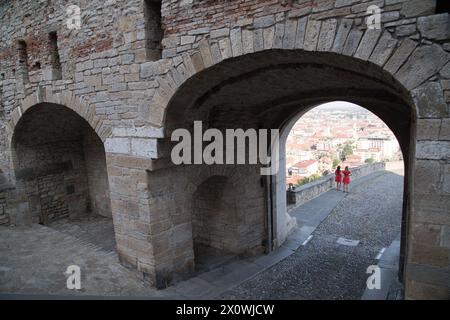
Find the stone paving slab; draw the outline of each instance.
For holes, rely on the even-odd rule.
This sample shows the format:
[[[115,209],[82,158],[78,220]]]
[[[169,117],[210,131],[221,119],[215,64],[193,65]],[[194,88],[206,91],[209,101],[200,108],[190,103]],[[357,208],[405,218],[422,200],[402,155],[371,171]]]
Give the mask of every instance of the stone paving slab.
[[[380,258],[378,265],[383,268],[394,268],[398,269],[398,265],[400,252],[400,241],[398,240],[394,240],[389,247],[385,250]]]
[[[380,267],[381,285],[380,289],[366,289],[360,300],[386,300],[393,296],[392,291],[397,289],[396,283],[398,276],[398,264],[400,253],[400,241],[395,239],[391,244],[383,253],[377,265]]]
[[[84,242],[55,230],[41,225],[36,224],[26,228],[0,227],[0,265],[10,269],[0,274],[0,294],[10,293],[62,295],[66,295],[133,296],[143,295],[157,297],[165,297],[165,293],[152,288],[142,280],[141,276],[137,272],[128,269],[121,265],[115,252],[106,251],[94,245],[89,246]],[[69,265],[78,265],[81,270],[81,290],[67,290],[65,271]]]

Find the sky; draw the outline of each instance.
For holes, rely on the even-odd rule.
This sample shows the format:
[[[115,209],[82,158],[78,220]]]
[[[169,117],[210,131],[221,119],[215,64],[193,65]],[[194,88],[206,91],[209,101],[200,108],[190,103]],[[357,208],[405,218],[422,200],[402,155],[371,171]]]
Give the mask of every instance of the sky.
[[[357,105],[352,103],[341,101],[336,101],[334,102],[326,103],[319,106],[313,109],[314,110],[331,110],[329,111],[337,110],[354,111],[358,111],[367,110]]]

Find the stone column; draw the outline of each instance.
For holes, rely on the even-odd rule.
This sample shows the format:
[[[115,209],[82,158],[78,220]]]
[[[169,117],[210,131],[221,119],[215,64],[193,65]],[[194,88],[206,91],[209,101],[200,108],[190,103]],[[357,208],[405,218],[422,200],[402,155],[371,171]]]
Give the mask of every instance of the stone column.
[[[409,178],[414,182],[412,196],[413,200],[409,226],[407,267],[405,276],[406,298],[411,299],[450,299],[450,216],[449,212],[450,202],[450,125],[448,109],[438,82],[429,82],[413,91],[418,111],[416,146],[414,176]]]
[[[113,133],[117,136],[106,139],[105,146],[108,174],[111,196],[111,206],[116,238],[117,250],[121,263],[138,269],[150,283],[158,288],[163,288],[174,282],[184,278],[193,271],[194,263],[193,258],[192,231],[190,210],[186,200],[190,194],[186,187],[186,176],[174,169],[163,169],[152,172],[157,162],[157,140],[151,137],[151,132],[143,130],[117,128]]]

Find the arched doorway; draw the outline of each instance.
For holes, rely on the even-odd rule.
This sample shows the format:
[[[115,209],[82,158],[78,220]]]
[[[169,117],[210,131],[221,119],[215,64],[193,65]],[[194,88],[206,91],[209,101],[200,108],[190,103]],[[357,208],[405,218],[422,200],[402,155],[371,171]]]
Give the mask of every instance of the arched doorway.
[[[393,115],[394,118],[380,114],[376,108],[373,108],[373,102],[357,104],[352,103],[345,99],[351,105],[356,105],[368,111],[383,122],[387,126],[398,142],[402,156],[402,168],[396,170],[404,175],[402,192],[403,196],[401,219],[401,243],[399,263],[399,280],[403,279],[407,246],[408,218],[409,205],[411,205],[412,171],[411,167],[413,163],[411,148],[414,148],[414,138],[415,132],[414,125],[415,113],[413,109],[408,110],[404,109],[403,123],[397,122],[397,128],[394,122],[400,121],[401,117],[395,120],[398,115]],[[288,137],[297,121],[310,111],[320,106],[325,106],[334,102],[330,99],[321,103],[309,105],[295,115],[284,123],[280,133],[280,169],[276,175],[272,177],[274,182],[271,191],[274,197],[273,205],[272,209],[275,217],[278,217],[278,221],[284,216],[286,221],[290,221],[291,216],[287,214],[286,183],[286,144]],[[288,228],[283,232],[290,232],[292,228]],[[387,101],[385,107],[390,103]]]
[[[344,100],[361,105],[375,114],[389,126],[396,136],[401,146],[405,161],[406,170],[402,242],[403,250],[406,246],[407,220],[410,204],[414,145],[415,137],[415,111],[408,91],[388,73],[375,64],[339,54],[322,52],[308,52],[301,50],[267,50],[232,58],[205,69],[195,74],[181,85],[171,98],[165,111],[163,119],[167,138],[176,128],[185,128],[193,133],[193,122],[201,120],[205,129],[216,128],[222,131],[226,129],[279,129],[283,146],[283,137],[292,121],[315,106],[329,101]],[[240,177],[243,183],[250,178],[260,183],[245,186],[254,196],[264,199],[268,209],[266,213],[264,235],[259,241],[265,245],[267,251],[272,251],[283,244],[293,225],[292,219],[287,215],[285,204],[286,199],[285,184],[277,175],[263,177],[255,170]],[[184,175],[193,175],[203,167],[206,171],[206,165],[185,166]],[[245,204],[248,200],[236,195]],[[280,171],[284,172],[281,164]]]
[[[22,198],[27,205],[27,210],[23,210],[23,215],[16,218],[18,223],[39,223],[45,225],[49,225],[62,219],[74,220],[94,216],[111,218],[111,211],[109,187],[104,147],[102,142],[88,122],[72,110],[64,106],[50,103],[42,103],[29,108],[23,115],[15,127],[12,143],[14,169],[16,184]]]
[[[288,241],[300,235],[303,242],[293,255],[266,273],[270,284],[270,274],[286,269],[295,274],[294,280],[286,276],[282,285],[271,284],[275,291],[286,285],[285,297],[296,297],[295,291],[300,299],[348,299],[401,297],[402,291],[397,275],[402,273],[398,267],[403,265],[399,248],[402,225],[403,188],[405,181],[402,151],[392,131],[376,116],[360,106],[341,101],[319,105],[293,119],[293,123],[286,127],[289,137],[283,136],[283,171],[279,170],[277,179],[280,198],[288,188],[288,215],[296,219],[297,225]],[[364,293],[367,278],[366,269],[370,266],[379,268],[385,283],[382,290],[368,290]],[[338,189],[334,179],[334,171],[338,165],[343,169],[348,166],[352,173],[349,193],[343,191],[342,184]],[[246,285],[257,283],[257,278]]]

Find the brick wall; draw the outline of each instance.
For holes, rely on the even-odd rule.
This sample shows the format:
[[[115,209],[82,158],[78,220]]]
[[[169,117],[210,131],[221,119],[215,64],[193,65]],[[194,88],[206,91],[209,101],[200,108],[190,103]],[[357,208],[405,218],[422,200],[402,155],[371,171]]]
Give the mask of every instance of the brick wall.
[[[65,24],[67,1],[9,1],[0,3],[0,110],[3,114],[0,123],[0,166],[7,177],[13,177],[9,141],[24,110],[47,99],[75,110],[90,123],[105,144],[113,212],[120,257],[150,277],[159,287],[176,272],[184,272],[192,266],[192,254],[187,237],[192,228],[182,203],[190,203],[193,190],[186,194],[185,189],[172,187],[177,171],[169,169],[158,172],[163,154],[159,147],[164,134],[166,108],[176,92],[191,88],[181,101],[182,106],[199,98],[211,89],[210,85],[228,81],[231,76],[241,80],[242,69],[265,68],[264,56],[273,53],[270,63],[289,61],[288,55],[299,63],[305,63],[302,57],[321,66],[330,62],[365,77],[362,82],[356,75],[345,79],[355,88],[380,86],[416,105],[418,118],[417,158],[423,159],[422,168],[433,167],[446,156],[448,148],[448,104],[450,100],[449,43],[448,14],[434,15],[435,0],[262,0],[218,0],[164,0],[162,4],[162,24],[164,35],[161,60],[151,61],[156,58],[149,53],[149,26],[145,19],[144,0],[79,1],[82,23],[80,30],[69,30]],[[447,255],[448,220],[442,214],[448,207],[448,172],[441,170],[441,177],[433,177],[432,188],[415,187],[414,222],[421,227],[433,224],[441,231],[440,243],[428,243],[424,251],[414,240],[410,249],[412,255],[410,288],[412,297],[427,295],[428,285],[438,286],[432,274],[449,275],[441,266],[434,266],[432,260]],[[246,95],[238,96],[231,90],[217,106],[226,102],[242,102],[244,97],[258,98],[260,105],[267,106],[265,95],[274,95],[276,84],[286,84],[277,93],[286,94],[286,87],[293,85],[296,91],[305,86],[284,79],[285,71],[255,79]],[[252,245],[261,243],[264,221],[260,209],[262,191],[256,188],[256,174],[243,172],[242,185],[246,187],[250,178],[251,186],[241,192],[252,197],[244,203],[249,205],[248,225],[257,224],[257,231],[250,230],[246,235]],[[383,32],[367,32],[364,22],[367,7],[373,3],[382,8]],[[49,32],[57,33],[62,78],[55,77]],[[385,117],[409,141],[408,131],[390,109],[379,106]],[[221,64],[220,72],[205,80],[201,71],[215,64]],[[326,77],[314,87],[330,92],[326,84],[339,89],[343,81],[332,83]],[[26,43],[27,59],[21,64],[19,60],[18,40]],[[185,188],[202,170],[181,174]],[[241,113],[238,109],[234,115],[225,108],[223,113],[232,124]],[[242,58],[243,67],[230,68],[231,58]],[[279,109],[268,112],[268,118],[284,118]],[[362,63],[374,70],[368,77]],[[391,99],[394,106],[409,104]],[[345,66],[339,63],[348,58],[350,63]],[[267,80],[275,80],[266,91]],[[28,80],[22,71],[25,66],[28,71]],[[423,252],[437,252],[428,258]],[[292,80],[299,80],[298,74],[292,74]],[[311,78],[321,71],[313,70]],[[327,56],[315,51],[327,51]],[[86,173],[95,177],[101,173]],[[208,173],[197,185],[208,178]],[[426,197],[418,196],[425,191]]]

